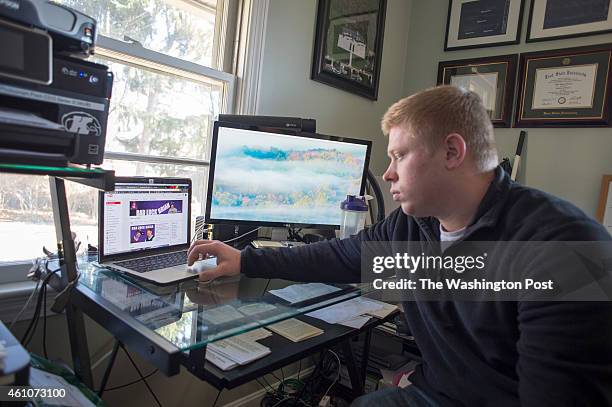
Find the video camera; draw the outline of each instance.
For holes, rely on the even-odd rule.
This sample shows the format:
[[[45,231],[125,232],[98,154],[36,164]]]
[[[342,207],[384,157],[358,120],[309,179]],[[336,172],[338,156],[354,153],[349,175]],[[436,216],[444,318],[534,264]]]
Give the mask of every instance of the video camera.
[[[68,7],[45,0],[0,0],[0,106],[0,161],[22,163],[42,163],[51,165],[84,164],[101,164],[103,159],[108,113],[113,81],[113,75],[106,66],[85,61],[94,52],[97,35],[96,22],[93,18]]]

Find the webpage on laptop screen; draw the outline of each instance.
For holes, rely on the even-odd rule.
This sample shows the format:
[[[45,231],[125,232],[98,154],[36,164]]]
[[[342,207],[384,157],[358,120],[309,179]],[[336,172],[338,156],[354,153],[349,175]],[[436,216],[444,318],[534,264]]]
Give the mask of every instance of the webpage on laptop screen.
[[[110,255],[140,250],[188,243],[188,185],[163,185],[145,184],[139,185],[129,184],[129,186],[117,184],[115,191],[104,194],[104,255]]]

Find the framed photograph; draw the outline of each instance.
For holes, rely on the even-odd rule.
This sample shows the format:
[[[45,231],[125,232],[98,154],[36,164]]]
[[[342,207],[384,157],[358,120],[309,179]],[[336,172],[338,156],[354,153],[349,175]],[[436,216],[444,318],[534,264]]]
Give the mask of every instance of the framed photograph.
[[[462,60],[439,62],[437,84],[440,85],[445,84],[458,86],[474,92],[481,97],[495,127],[511,127],[512,103],[514,96],[514,88],[518,55],[508,55]]]
[[[383,45],[383,39],[386,5],[386,0],[319,0],[317,18],[311,79],[377,101]]]
[[[461,49],[514,44],[519,44],[523,9],[523,0],[449,0],[449,7],[444,51]]]
[[[603,175],[602,180],[601,189],[599,202],[597,216],[598,221],[602,223],[607,229],[610,234],[612,234],[612,175]]]
[[[612,56],[612,43],[594,46],[521,54],[519,79],[520,84],[515,123],[515,127],[604,127],[610,125],[610,77],[611,71],[610,60]]]
[[[612,13],[611,0],[532,0],[530,11],[529,24],[527,32],[527,42],[541,41],[575,37],[612,32]]]

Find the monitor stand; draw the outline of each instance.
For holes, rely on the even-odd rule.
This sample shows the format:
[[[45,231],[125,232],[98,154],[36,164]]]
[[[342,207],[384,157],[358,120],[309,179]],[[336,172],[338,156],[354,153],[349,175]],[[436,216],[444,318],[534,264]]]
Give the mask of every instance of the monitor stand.
[[[287,228],[273,227],[275,228],[271,228],[271,236],[270,240],[255,240],[251,243],[254,247],[259,248],[270,248],[293,247],[300,246],[306,244],[302,242],[289,241]]]

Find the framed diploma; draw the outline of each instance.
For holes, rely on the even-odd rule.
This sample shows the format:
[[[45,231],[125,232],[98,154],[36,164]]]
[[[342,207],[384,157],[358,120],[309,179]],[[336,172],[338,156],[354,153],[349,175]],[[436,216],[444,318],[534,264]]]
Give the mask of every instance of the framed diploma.
[[[611,235],[612,233],[612,175],[604,175],[602,178],[600,197],[599,201],[597,214],[597,218],[606,228]]]
[[[612,43],[594,46],[521,54],[519,79],[520,85],[516,114],[515,127],[571,127],[610,126],[610,88]]]
[[[449,7],[444,51],[461,49],[514,44],[519,44],[523,5],[523,0],[449,0]]]
[[[511,127],[512,102],[514,97],[514,87],[518,55],[508,55],[452,61],[439,62],[437,84],[440,85],[445,84],[458,86],[476,93],[481,97],[495,127]]]
[[[532,0],[530,11],[529,24],[527,32],[527,42],[531,42],[575,37],[612,32],[612,0]]]

